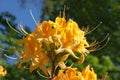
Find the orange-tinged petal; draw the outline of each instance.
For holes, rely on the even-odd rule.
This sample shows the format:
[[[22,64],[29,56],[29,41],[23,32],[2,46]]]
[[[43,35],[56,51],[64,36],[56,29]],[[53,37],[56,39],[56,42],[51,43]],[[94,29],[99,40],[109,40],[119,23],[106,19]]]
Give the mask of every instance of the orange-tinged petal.
[[[65,18],[56,17],[58,18],[55,19],[55,23],[57,23],[57,25],[63,26],[66,22]]]
[[[58,76],[55,76],[53,80],[97,80],[97,77],[93,69],[90,70],[90,68],[89,70],[90,66],[87,66],[82,72],[78,71],[77,72],[77,68],[73,68],[67,67],[66,69],[60,70],[59,71],[57,75]]]
[[[97,76],[92,67],[91,70],[89,65],[82,71],[82,75],[85,79],[86,80],[97,80]]]
[[[39,67],[40,67],[41,71],[42,70],[47,76],[48,74],[47,70],[46,65],[49,61],[49,59],[45,54],[41,53],[36,53],[35,57],[32,57],[34,58],[30,61],[32,61],[32,65],[30,67],[30,72],[31,72]]]
[[[59,70],[59,71],[57,75],[58,76],[55,76],[53,80],[86,80],[82,77],[81,72],[77,71],[77,69],[75,68],[69,68],[71,67],[68,68],[64,70]]]
[[[75,58],[79,58],[77,57],[76,57],[74,53],[73,52],[78,52],[82,54],[85,54],[90,52],[85,48],[89,47],[89,45],[86,40],[85,36],[85,32],[81,30],[76,22],[70,19],[67,21],[64,20],[64,18],[58,18],[58,16],[55,23],[59,23],[59,25],[61,21],[62,25],[61,27],[60,25],[58,31],[57,29],[58,34],[62,36],[61,40],[63,48],[67,48],[64,50],[67,50],[68,54],[69,53]],[[64,27],[63,25],[64,23]],[[72,53],[71,51],[72,50]]]

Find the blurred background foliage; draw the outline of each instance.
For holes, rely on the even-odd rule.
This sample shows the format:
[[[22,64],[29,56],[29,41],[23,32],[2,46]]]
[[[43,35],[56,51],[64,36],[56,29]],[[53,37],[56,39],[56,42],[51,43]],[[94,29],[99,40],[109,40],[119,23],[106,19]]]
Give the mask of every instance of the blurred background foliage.
[[[85,66],[89,64],[94,68],[96,73],[97,73],[99,78],[103,77],[107,72],[109,77],[108,80],[116,80],[120,79],[120,54],[119,50],[120,46],[120,0],[60,0],[44,0],[44,4],[42,10],[42,15],[39,17],[43,20],[49,20],[47,19],[55,20],[56,17],[59,16],[60,12],[62,14],[65,4],[66,6],[65,14],[67,19],[71,18],[72,19],[78,23],[80,28],[89,26],[89,30],[91,30],[97,26],[101,21],[103,22],[100,26],[99,28],[87,35],[86,36],[89,43],[95,40],[100,41],[109,33],[110,35],[110,40],[108,44],[102,49],[98,51],[94,52],[93,52],[87,56],[83,64],[79,65],[77,64],[76,60],[72,59],[73,60],[69,59],[67,62],[68,66],[69,65],[74,62],[73,67],[78,67],[79,70],[82,70]],[[0,26],[3,26],[1,27],[0,28],[0,65],[2,65],[6,68],[8,73],[7,74],[4,78],[0,78],[0,79],[7,80],[43,80],[39,78],[39,76],[35,70],[33,73],[29,73],[29,69],[28,71],[27,67],[23,67],[20,69],[17,68],[19,61],[20,60],[15,59],[13,64],[12,65],[10,64],[8,58],[4,55],[9,55],[7,56],[13,55],[11,56],[16,57],[18,56],[13,54],[18,53],[20,53],[17,42],[24,37],[21,35],[12,30],[6,23],[5,18],[7,18],[12,26],[16,29],[17,24],[15,22],[16,17],[8,12],[2,12],[4,13],[0,13]],[[21,3],[19,4],[24,4],[24,6],[27,2],[28,1],[21,0]],[[30,30],[26,25],[25,30],[27,30],[29,33],[30,31]],[[104,45],[105,43],[101,44]],[[32,0],[33,2],[35,1],[33,0]]]

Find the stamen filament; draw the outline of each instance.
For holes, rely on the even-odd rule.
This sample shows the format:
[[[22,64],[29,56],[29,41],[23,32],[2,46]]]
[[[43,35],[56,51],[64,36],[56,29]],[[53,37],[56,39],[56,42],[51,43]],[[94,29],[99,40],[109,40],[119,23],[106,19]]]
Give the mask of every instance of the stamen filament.
[[[35,19],[33,15],[31,8],[30,10],[30,14],[32,18],[36,25],[37,27],[38,24]]]
[[[91,43],[89,47],[91,47],[99,44],[106,40],[109,36],[109,32],[105,37],[104,39],[99,42],[95,40],[95,41]]]
[[[22,34],[22,33],[11,26],[6,17],[6,22],[11,29],[20,34]]]
[[[43,75],[38,71],[37,72],[39,75],[40,76],[47,79],[50,78]]]
[[[85,34],[89,34],[98,28],[102,23],[101,21],[97,26],[90,31]]]
[[[21,25],[20,23],[19,26],[21,30],[21,31],[25,36],[28,35],[28,34],[23,27],[22,23]]]
[[[10,59],[19,59],[17,58],[11,57],[6,54],[3,55]]]

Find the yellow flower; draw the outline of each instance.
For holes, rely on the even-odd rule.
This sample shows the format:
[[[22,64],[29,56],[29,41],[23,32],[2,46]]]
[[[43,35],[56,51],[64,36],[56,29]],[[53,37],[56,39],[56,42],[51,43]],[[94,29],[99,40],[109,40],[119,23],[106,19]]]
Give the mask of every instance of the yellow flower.
[[[78,71],[77,72],[77,68],[71,68],[69,67],[63,70],[59,70],[58,75],[57,73],[57,77],[56,75],[53,80],[97,80],[97,77],[93,69],[91,71],[88,65],[82,72]]]
[[[39,67],[46,75],[48,75],[47,68],[46,69],[46,64],[48,64],[49,60],[49,59],[46,55],[41,52],[43,51],[39,51],[39,52],[35,54],[33,58],[31,59],[32,63],[30,67],[30,72],[31,72],[37,68]]]
[[[44,54],[43,53],[43,48],[42,50],[41,46],[38,41],[36,35],[35,37],[35,33],[34,32],[30,34],[20,42],[20,43],[24,45],[24,49],[20,56],[19,56],[21,60],[22,58],[22,60],[19,65],[20,68],[22,64],[26,62],[30,62],[30,60],[32,64],[30,66],[30,72],[31,72],[37,68],[40,67],[41,70],[46,74],[47,74],[47,69],[45,68],[45,64],[47,64],[49,60],[48,61],[48,57]]]
[[[89,53],[89,50],[87,50],[87,47],[89,47],[89,43],[88,45],[85,35],[85,32],[81,30],[76,22],[71,19],[70,18],[67,22],[66,20],[63,16],[63,18],[57,17],[55,21],[55,22],[48,20],[50,21],[44,21],[36,27],[36,29],[30,34],[25,37],[20,43],[23,44],[24,48],[24,49],[21,54],[20,57],[22,59],[20,63],[19,68],[23,63],[27,62],[31,62],[30,69],[31,72],[37,68],[39,67],[46,75],[48,70],[47,71],[46,65],[49,62],[55,61],[56,57],[56,56],[60,58],[59,59],[56,64],[56,62],[55,62],[55,66],[59,65],[62,68],[60,69],[65,69],[67,67],[64,62],[70,55],[77,59],[79,59],[79,56],[77,56],[73,53],[75,52],[79,52],[81,54],[82,58],[82,60],[78,63],[82,63],[84,60],[84,55],[87,53]],[[60,54],[62,54],[62,56],[58,56]]]
[[[41,35],[41,34],[44,35],[40,37],[46,37],[47,38],[54,35],[55,31],[55,28],[53,24],[55,23],[53,22],[49,20],[50,21],[45,21],[41,24],[37,26],[40,28],[41,28],[41,33],[38,34]]]
[[[82,77],[81,72],[75,71],[78,69],[74,68],[68,68],[65,70],[59,70],[58,75],[57,73],[57,77],[56,75],[53,80],[86,80]]]
[[[97,80],[97,76],[94,71],[92,67],[91,70],[89,65],[82,71],[82,75],[85,79],[86,80]]]
[[[0,65],[0,77],[3,76],[5,76],[7,73],[7,71],[3,68],[4,67]]]
[[[22,39],[20,43],[23,44],[24,48],[24,49],[20,55],[21,56],[19,56],[22,60],[19,66],[20,67],[22,63],[29,62],[31,60],[35,53],[37,49],[36,44],[35,35],[34,37],[33,33],[30,34],[25,38],[23,40]]]
[[[58,27],[58,28],[57,32],[59,36],[60,34],[62,38],[61,39],[63,47],[69,47],[73,48],[77,46],[82,42],[84,45],[83,46],[85,47],[90,45],[86,42],[85,35],[84,31],[81,30],[76,22],[70,19],[67,21],[63,18],[61,18],[57,17],[55,22]]]
[[[86,49],[90,46],[89,45],[87,41],[85,36],[85,32],[81,30],[76,22],[70,19],[67,21],[66,22],[65,18],[61,18],[57,17],[55,21],[56,25],[57,26],[58,26],[57,30],[57,34],[61,36],[61,40],[60,38],[61,43],[61,47],[57,50],[56,51],[57,54],[65,51],[66,52],[73,56],[74,58],[78,59],[79,57],[74,54],[74,52],[78,52],[82,54],[82,60],[78,63],[82,63],[84,60],[84,55],[87,53],[89,53],[89,50]]]

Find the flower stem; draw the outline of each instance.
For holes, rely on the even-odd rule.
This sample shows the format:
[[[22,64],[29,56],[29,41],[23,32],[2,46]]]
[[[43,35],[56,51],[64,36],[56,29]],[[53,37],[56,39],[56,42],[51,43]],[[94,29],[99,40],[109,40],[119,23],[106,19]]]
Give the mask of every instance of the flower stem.
[[[55,66],[55,60],[54,58],[52,65],[51,77],[53,79],[54,78]]]
[[[52,64],[51,76],[49,80],[53,80],[55,71],[55,65],[56,55],[54,55],[51,60]]]

